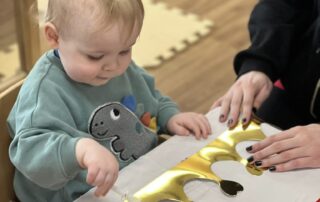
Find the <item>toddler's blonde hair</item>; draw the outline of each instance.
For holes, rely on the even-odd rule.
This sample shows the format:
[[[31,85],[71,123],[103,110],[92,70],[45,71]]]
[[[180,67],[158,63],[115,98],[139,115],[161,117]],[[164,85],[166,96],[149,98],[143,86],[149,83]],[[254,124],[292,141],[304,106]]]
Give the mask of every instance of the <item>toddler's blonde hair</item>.
[[[144,13],[144,9],[141,0],[48,0],[48,6],[46,14],[45,21],[53,23],[56,27],[59,33],[63,37],[69,37],[73,31],[69,29],[71,29],[74,23],[82,23],[81,18],[89,18],[90,24],[86,25],[86,30],[93,32],[97,32],[102,30],[108,27],[114,23],[122,23],[127,39],[132,32],[135,27],[140,31],[143,23]]]

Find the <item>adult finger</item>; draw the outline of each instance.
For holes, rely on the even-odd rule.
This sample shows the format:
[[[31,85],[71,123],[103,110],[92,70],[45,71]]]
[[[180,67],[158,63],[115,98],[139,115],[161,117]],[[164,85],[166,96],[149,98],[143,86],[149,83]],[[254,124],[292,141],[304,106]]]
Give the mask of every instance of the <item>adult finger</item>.
[[[255,108],[259,108],[262,104],[267,98],[269,96],[272,89],[272,84],[266,84],[266,86],[264,87],[256,94],[253,105]]]
[[[290,130],[283,131],[277,134],[267,137],[264,139],[256,143],[249,148],[248,146],[247,150],[248,152],[254,153],[263,149],[267,147],[276,142],[287,139],[292,138],[294,135],[295,130],[290,129]]]
[[[286,139],[283,139],[279,141],[274,142],[268,146],[257,152],[253,154],[254,161],[255,160],[261,160],[266,158],[272,155],[278,154],[284,151],[286,151],[297,147],[298,145],[294,138],[290,138]]]
[[[282,152],[276,154],[264,159],[259,162],[259,166],[264,167],[269,167],[280,164],[283,164],[287,162],[298,158],[302,158],[306,157],[305,150],[305,148],[301,147],[295,147]]]
[[[223,99],[223,97],[220,98],[216,101],[214,102],[210,108],[210,110],[214,109],[215,108],[220,107]]]
[[[252,88],[246,88],[243,96],[242,109],[242,120],[241,120],[243,124],[247,124],[251,118],[252,108],[253,108],[254,96],[254,90],[253,92]]]
[[[228,127],[233,127],[237,124],[240,112],[241,105],[242,103],[243,95],[242,91],[234,91],[231,102],[230,107],[230,116],[228,122]]]
[[[313,157],[303,157],[294,159],[291,160],[281,164],[275,165],[269,168],[270,171],[277,172],[282,172],[287,171],[304,168],[314,168],[318,167],[318,166],[314,164],[314,159],[311,158]]]
[[[221,122],[225,122],[227,120],[230,108],[231,98],[231,93],[227,93],[224,97],[221,104],[220,112],[219,121]]]

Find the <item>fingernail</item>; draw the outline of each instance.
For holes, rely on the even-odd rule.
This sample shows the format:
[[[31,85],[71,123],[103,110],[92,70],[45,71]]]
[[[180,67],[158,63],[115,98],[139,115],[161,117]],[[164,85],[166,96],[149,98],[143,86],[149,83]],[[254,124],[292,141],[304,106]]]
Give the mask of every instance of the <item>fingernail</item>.
[[[221,114],[219,118],[220,121],[224,121],[223,120],[225,116],[222,114]]]
[[[250,163],[254,161],[254,157],[252,156],[251,156],[247,158],[248,163]]]
[[[252,109],[253,113],[256,113],[257,111],[257,110],[254,106]]]
[[[247,119],[245,118],[244,119],[243,117],[242,122],[244,125],[247,121]]]
[[[251,150],[252,152],[252,146],[248,146],[246,149],[246,151],[250,152]]]
[[[233,119],[229,119],[228,122],[228,126],[229,126],[233,123]]]
[[[270,172],[276,171],[276,167],[275,166],[271,166],[269,169],[269,171],[272,171]]]
[[[255,164],[255,166],[261,166],[262,165],[262,161],[257,161],[253,164]]]

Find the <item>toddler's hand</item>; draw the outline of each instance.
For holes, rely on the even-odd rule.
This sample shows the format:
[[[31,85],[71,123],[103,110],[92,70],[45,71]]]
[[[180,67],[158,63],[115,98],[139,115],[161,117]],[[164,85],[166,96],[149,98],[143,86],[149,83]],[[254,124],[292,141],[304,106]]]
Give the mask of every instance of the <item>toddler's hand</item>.
[[[76,156],[80,166],[88,170],[87,179],[87,183],[93,186],[97,187],[95,194],[97,197],[106,195],[115,182],[118,176],[119,166],[117,161],[111,152],[95,141],[91,139],[87,138],[82,138],[84,139],[79,140],[76,146]]]
[[[202,114],[191,112],[187,112],[185,113],[181,113],[177,114],[170,118],[167,124],[168,131],[172,133],[172,134],[183,135],[185,136],[193,133],[198,140],[202,137],[206,139],[211,132],[211,128],[209,123],[206,117]]]

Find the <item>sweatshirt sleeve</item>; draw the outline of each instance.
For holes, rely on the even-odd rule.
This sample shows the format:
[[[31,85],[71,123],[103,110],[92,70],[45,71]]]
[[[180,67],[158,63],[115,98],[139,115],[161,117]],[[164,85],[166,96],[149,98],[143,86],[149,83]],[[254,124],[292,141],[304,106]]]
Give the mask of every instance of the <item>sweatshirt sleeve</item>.
[[[235,70],[238,76],[238,77],[250,71],[254,70],[263,72],[270,77],[273,82],[280,77],[285,71],[288,65],[288,59],[290,59],[290,51],[294,49],[295,38],[300,36],[302,31],[304,30],[307,23],[312,18],[311,14],[312,9],[312,1],[286,0],[260,0],[252,11],[249,22],[249,29],[251,44],[249,48],[238,53],[235,58],[234,63]]]
[[[19,171],[28,179],[41,187],[53,190],[63,187],[68,181],[76,176],[81,170],[76,158],[75,149],[76,144],[80,137],[85,135],[85,133],[76,129],[74,120],[68,109],[62,97],[56,96],[56,84],[33,86],[35,85],[29,85],[30,81],[26,81],[20,92],[16,103],[8,119],[8,125],[13,139],[9,148],[9,155],[12,162]]]
[[[166,126],[169,119],[174,115],[178,113],[180,113],[180,111],[177,104],[168,96],[162,94],[155,86],[155,81],[153,77],[148,73],[143,68],[137,67],[139,69],[140,73],[145,81],[154,98],[156,99],[158,104],[157,109],[158,113],[157,114],[157,123],[160,128],[158,133],[169,133]]]

